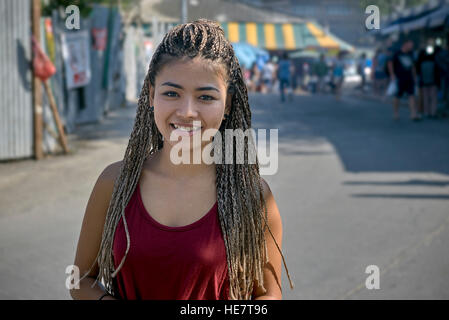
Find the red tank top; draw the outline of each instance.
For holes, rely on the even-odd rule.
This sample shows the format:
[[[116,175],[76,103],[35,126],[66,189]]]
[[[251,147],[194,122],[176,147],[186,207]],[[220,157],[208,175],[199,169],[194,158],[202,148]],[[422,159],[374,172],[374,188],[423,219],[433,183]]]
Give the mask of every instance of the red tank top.
[[[229,284],[225,246],[218,218],[218,205],[217,201],[203,217],[191,224],[179,227],[171,227],[161,224],[151,217],[143,204],[139,184],[138,184],[125,210],[125,214],[130,238],[130,248],[124,263],[116,277],[116,283],[119,296],[123,299],[170,300],[228,300]],[[113,251],[115,269],[120,263],[126,250],[127,242],[122,217],[117,226],[114,238]]]

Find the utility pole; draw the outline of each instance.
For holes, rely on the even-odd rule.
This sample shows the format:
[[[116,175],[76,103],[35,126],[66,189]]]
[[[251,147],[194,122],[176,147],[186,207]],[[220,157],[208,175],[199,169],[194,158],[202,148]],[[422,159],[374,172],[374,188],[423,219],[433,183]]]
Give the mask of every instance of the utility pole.
[[[181,20],[182,24],[186,23],[187,22],[188,12],[188,5],[187,1],[189,0],[181,0],[182,2],[182,8],[181,12],[182,12]]]
[[[34,75],[34,69],[33,72],[33,98],[34,120],[34,156],[37,161],[43,158],[43,150],[42,146],[43,134],[43,123],[42,116],[43,112],[42,99],[42,88],[40,79]],[[36,41],[40,44],[40,28],[41,6],[41,0],[33,0],[32,5],[32,33]]]

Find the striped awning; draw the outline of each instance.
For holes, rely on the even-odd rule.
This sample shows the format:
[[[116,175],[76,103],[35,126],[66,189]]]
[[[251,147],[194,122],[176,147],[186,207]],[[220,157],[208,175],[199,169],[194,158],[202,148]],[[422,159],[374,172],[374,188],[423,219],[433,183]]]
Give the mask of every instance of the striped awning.
[[[314,22],[294,23],[265,23],[243,22],[225,22],[227,23],[220,23],[225,32],[227,39],[231,42],[245,42],[258,47],[270,50],[292,50],[318,48],[331,49],[339,49],[351,51],[354,50],[352,46],[328,32],[324,32],[323,28]]]

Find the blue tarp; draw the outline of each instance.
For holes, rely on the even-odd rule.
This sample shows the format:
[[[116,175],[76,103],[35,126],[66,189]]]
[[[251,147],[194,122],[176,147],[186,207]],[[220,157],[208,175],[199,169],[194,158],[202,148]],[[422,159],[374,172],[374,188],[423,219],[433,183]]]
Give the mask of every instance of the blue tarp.
[[[246,68],[250,68],[255,61],[258,64],[265,64],[269,59],[269,53],[265,50],[248,44],[243,42],[232,43],[235,53],[239,61],[240,65]]]

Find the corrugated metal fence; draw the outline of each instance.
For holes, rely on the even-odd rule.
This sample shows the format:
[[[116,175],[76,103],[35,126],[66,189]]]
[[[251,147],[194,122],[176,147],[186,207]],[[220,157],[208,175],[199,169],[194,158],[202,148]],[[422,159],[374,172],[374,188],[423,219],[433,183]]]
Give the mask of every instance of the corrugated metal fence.
[[[64,17],[59,16],[59,12],[55,10],[50,18],[43,17],[41,21],[41,46],[55,65],[57,73],[48,80],[67,134],[73,133],[77,125],[99,121],[109,109],[117,108],[125,103],[125,84],[123,68],[123,41],[120,16],[117,9],[96,5],[89,17],[81,19],[81,30],[87,30],[89,35],[91,81],[84,87],[68,90],[65,79],[61,40],[61,34],[75,31],[67,30]],[[27,158],[33,156],[33,125],[31,54],[31,0],[0,0],[0,160]],[[43,148],[46,153],[55,151],[59,147],[55,135],[57,131],[45,92],[43,89],[43,119],[44,123],[43,140]],[[107,50],[97,50],[93,47],[92,28],[100,29],[104,28],[108,29],[107,40]],[[50,19],[51,31],[47,30],[45,19]]]
[[[29,0],[0,0],[0,7],[0,123],[0,159],[3,160],[32,157],[33,153],[33,119],[32,96],[32,75],[30,69],[31,50],[30,41],[31,19],[31,4]]]

